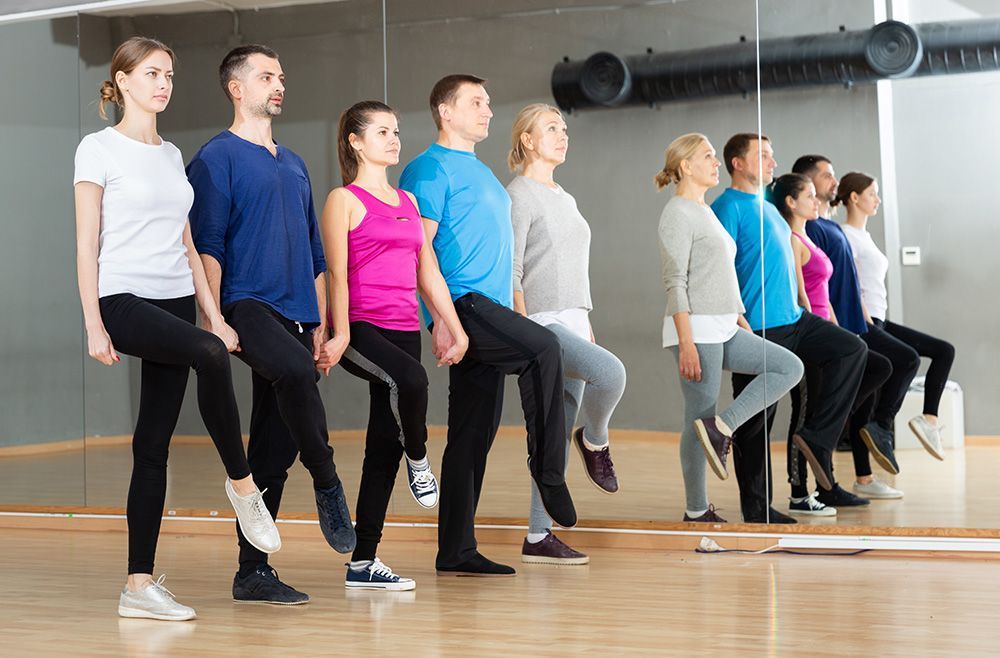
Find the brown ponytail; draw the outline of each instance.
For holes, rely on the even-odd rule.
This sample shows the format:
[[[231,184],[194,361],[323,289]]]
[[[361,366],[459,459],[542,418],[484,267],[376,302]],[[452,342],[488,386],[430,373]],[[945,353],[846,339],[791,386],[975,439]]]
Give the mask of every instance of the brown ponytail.
[[[874,178],[864,173],[858,172],[851,172],[844,175],[840,180],[836,197],[831,203],[831,207],[836,207],[842,204],[846,207],[852,193],[861,194],[875,182]]]
[[[339,120],[337,144],[338,157],[343,185],[347,185],[353,182],[357,176],[360,163],[356,152],[350,142],[350,135],[360,136],[371,123],[371,115],[380,112],[395,114],[394,110],[386,104],[379,101],[370,100],[356,103],[342,113]]]

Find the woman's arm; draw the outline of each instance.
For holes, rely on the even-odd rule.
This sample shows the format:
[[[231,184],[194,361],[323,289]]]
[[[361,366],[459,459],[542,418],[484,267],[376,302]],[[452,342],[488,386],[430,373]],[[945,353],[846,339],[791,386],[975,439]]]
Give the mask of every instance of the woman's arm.
[[[194,245],[189,222],[186,223],[183,235],[183,242],[192,273],[197,301],[202,311],[203,319],[203,326],[223,341],[228,352],[240,351],[238,335],[225,321],[220,310],[213,290],[208,281],[202,261]]]
[[[830,321],[834,324],[839,326],[839,322],[836,316],[832,303],[829,305]]]
[[[343,188],[337,188],[330,193],[322,213],[320,226],[327,269],[329,307],[332,311],[331,339],[323,345],[316,367],[328,375],[330,369],[337,364],[350,342],[350,334],[348,314],[349,296],[347,279],[348,233],[351,227],[352,213],[350,193]]]
[[[791,244],[794,256],[798,289],[798,299],[799,305],[807,311],[811,312],[811,305],[805,288],[803,272],[803,266],[808,260],[810,256],[808,250],[798,237],[793,234],[791,237]],[[804,250],[807,254],[802,254]]]
[[[104,189],[100,185],[90,182],[79,182],[74,187],[76,215],[77,263],[78,285],[88,342],[88,352],[91,357],[105,365],[112,365],[120,360],[103,323],[100,310],[98,292],[98,264],[101,209]]]

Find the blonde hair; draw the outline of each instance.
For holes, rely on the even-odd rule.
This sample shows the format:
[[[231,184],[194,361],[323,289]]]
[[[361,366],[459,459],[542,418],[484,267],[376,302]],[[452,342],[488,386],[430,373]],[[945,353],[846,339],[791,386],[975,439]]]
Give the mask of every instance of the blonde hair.
[[[682,177],[680,166],[682,161],[691,159],[703,143],[708,143],[708,139],[703,133],[688,133],[673,140],[665,151],[665,163],[662,169],[653,179],[658,192],[672,183],[679,183]]]
[[[522,169],[527,158],[521,138],[524,133],[530,133],[541,115],[548,112],[552,112],[562,118],[562,114],[558,108],[544,103],[536,103],[527,106],[520,111],[514,121],[511,134],[511,147],[507,159],[508,168],[512,171],[518,171]]]
[[[124,98],[115,76],[119,70],[128,75],[153,52],[163,51],[171,58],[171,64],[175,63],[175,56],[172,50],[163,43],[155,39],[139,36],[130,38],[117,47],[112,57],[110,69],[111,79],[101,82],[98,111],[102,119],[107,119],[106,104],[113,103],[120,109],[124,109]]]

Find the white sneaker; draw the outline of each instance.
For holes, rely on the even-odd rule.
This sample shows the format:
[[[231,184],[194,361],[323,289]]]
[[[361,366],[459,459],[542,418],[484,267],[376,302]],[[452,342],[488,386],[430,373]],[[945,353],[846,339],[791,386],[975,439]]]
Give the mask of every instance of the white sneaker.
[[[935,458],[942,461],[944,460],[944,456],[939,427],[931,424],[925,419],[923,415],[918,415],[908,421],[908,425],[926,450]]]
[[[261,551],[268,554],[278,551],[281,547],[281,540],[276,526],[262,499],[262,492],[256,490],[248,496],[240,496],[232,486],[231,480],[227,478],[225,484],[226,492],[235,511],[240,528],[248,542]]]
[[[352,589],[371,589],[393,591],[402,591],[413,590],[416,585],[414,580],[399,576],[376,557],[369,565],[362,569],[354,570],[348,565],[345,581],[345,587]]]
[[[131,592],[125,587],[120,596],[118,612],[121,617],[158,619],[168,621],[184,621],[196,618],[196,614],[193,608],[178,603],[172,593],[163,586],[165,574],[137,592]]]
[[[903,497],[903,492],[892,487],[873,476],[872,482],[864,484],[855,481],[852,488],[855,493],[869,499],[898,499]]]
[[[801,499],[789,498],[789,511],[791,515],[814,516],[825,517],[837,515],[837,509],[826,505],[816,499],[815,492],[806,497]]]

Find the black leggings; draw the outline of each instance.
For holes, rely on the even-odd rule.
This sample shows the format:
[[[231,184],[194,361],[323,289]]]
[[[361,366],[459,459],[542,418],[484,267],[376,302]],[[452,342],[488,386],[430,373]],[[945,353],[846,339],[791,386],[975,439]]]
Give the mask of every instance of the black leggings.
[[[876,326],[882,328],[893,337],[912,348],[922,357],[928,357],[931,361],[925,377],[923,414],[937,416],[941,398],[955,357],[955,348],[948,342],[895,323],[878,319],[872,319]]]
[[[420,362],[421,342],[419,331],[400,331],[381,328],[366,322],[351,322],[350,327],[351,343],[340,362],[346,371],[369,382],[370,408],[363,465],[356,510],[357,545],[352,560],[371,560],[375,558],[399,464],[404,451],[410,459],[419,460],[426,456],[426,415],[428,400],[428,378]]]
[[[198,404],[204,422],[230,478],[236,480],[250,476],[250,470],[243,446],[237,407],[232,384],[229,355],[223,342],[216,336],[195,326],[194,296],[163,300],[147,300],[131,294],[116,294],[99,299],[102,320],[116,351],[141,358],[141,388],[139,410],[132,442],[133,467],[128,495],[127,514],[129,537],[128,573],[152,573],[167,484],[166,474],[169,445],[180,412],[190,368],[198,375]]]

